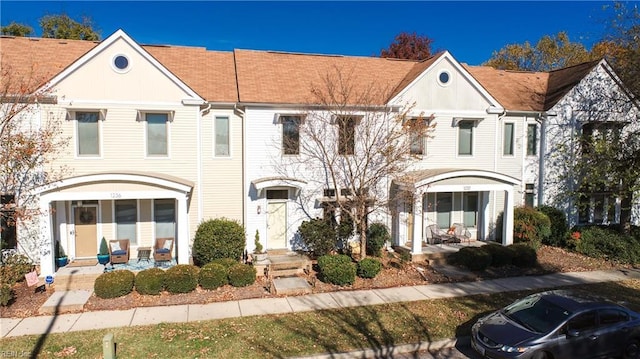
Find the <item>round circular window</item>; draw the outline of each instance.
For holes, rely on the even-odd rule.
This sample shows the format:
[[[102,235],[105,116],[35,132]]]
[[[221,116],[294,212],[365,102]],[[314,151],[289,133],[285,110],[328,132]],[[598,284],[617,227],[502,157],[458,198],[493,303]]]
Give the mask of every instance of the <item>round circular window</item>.
[[[438,76],[438,80],[442,85],[446,85],[449,83],[450,79],[450,74],[446,71],[442,71]]]
[[[113,65],[116,71],[121,72],[126,72],[129,68],[129,59],[124,55],[116,55],[113,59]]]

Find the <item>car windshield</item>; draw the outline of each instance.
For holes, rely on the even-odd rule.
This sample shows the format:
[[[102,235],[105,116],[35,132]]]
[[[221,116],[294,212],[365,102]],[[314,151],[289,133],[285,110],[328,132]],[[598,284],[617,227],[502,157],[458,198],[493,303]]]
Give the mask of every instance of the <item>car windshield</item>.
[[[557,305],[545,300],[539,296],[530,296],[513,303],[502,310],[502,314],[514,322],[526,328],[531,331],[539,333],[547,333],[557,327],[571,315],[571,312]]]

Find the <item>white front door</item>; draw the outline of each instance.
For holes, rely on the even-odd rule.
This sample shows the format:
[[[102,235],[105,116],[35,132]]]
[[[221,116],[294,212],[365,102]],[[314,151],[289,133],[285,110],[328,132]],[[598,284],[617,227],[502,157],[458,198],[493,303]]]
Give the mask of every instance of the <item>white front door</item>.
[[[281,249],[286,248],[287,209],[286,202],[268,202],[267,221],[267,249]]]

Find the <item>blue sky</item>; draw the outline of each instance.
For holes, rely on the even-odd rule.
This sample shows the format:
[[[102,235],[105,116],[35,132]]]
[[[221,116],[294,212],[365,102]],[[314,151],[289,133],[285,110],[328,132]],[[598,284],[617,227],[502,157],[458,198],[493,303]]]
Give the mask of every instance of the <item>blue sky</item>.
[[[250,2],[184,1],[138,2],[120,1],[98,2],[66,1],[11,1],[1,0],[0,5],[0,21],[4,26],[12,21],[29,24],[38,32],[38,19],[44,15],[66,13],[76,20],[83,15],[91,16],[103,39],[121,27],[138,43],[199,46],[214,50],[250,49],[364,56],[378,55],[381,49],[386,48],[400,32],[414,32],[434,39],[434,50],[448,50],[461,62],[477,65],[489,59],[492,53],[507,44],[528,41],[535,44],[543,35],[566,31],[572,41],[582,42],[588,48],[601,37],[606,27],[607,13],[601,9],[612,2],[582,1],[493,1],[447,1],[370,2],[360,1]]]

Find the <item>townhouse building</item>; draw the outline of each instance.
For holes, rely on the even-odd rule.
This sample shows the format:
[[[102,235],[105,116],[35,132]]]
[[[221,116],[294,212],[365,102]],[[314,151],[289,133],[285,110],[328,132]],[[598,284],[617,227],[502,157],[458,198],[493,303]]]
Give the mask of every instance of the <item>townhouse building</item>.
[[[245,50],[223,52],[194,47],[139,45],[121,29],[100,42],[2,37],[2,64],[26,76],[35,63],[46,80],[42,85],[52,89],[55,100],[50,104],[37,104],[34,116],[42,121],[59,121],[70,145],[52,165],[69,167],[70,175],[36,189],[42,215],[37,224],[47,249],[59,241],[72,258],[94,257],[100,238],[130,240],[133,248],[150,246],[157,237],[174,237],[176,263],[189,263],[192,239],[200,221],[223,216],[241,222],[247,231],[247,250],[253,250],[254,235],[258,233],[265,249],[294,250],[302,248],[297,229],[304,220],[324,216],[335,190],[321,168],[311,162],[299,148],[308,140],[300,125],[327,110],[313,101],[313,87],[335,70],[351,76],[353,91],[366,91],[372,84],[386,90],[373,106],[394,111],[407,110],[407,118],[421,118],[426,114],[434,130],[427,137],[416,139],[411,151],[416,158],[406,171],[377,183],[387,192],[405,192],[410,200],[391,201],[386,211],[373,212],[371,220],[385,223],[391,230],[393,245],[408,247],[415,256],[421,254],[429,224],[444,228],[462,222],[475,240],[498,240],[505,245],[513,242],[513,207],[523,205],[550,204],[565,210],[571,219],[580,217],[574,202],[560,195],[570,167],[558,158],[558,146],[576,140],[589,119],[578,106],[601,103],[604,90],[629,98],[605,60],[545,73],[515,72],[462,64],[446,51],[422,61]],[[606,118],[626,124],[637,121],[638,106],[629,100],[627,106]],[[341,152],[339,120],[323,129],[331,148]],[[52,250],[39,253],[43,275],[55,272]],[[353,118],[375,110],[368,103],[345,103]],[[592,209],[586,221],[604,220]],[[619,209],[605,218],[609,222],[619,219]],[[590,199],[593,208],[600,205],[597,199]],[[351,129],[358,131],[357,119]],[[495,226],[500,215],[502,227]]]

